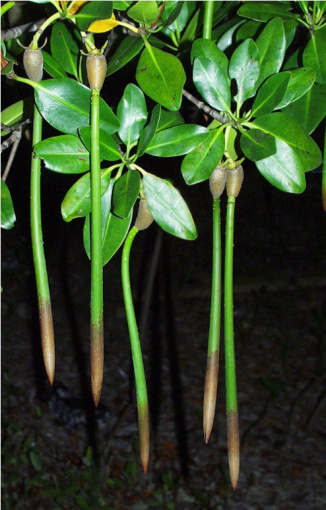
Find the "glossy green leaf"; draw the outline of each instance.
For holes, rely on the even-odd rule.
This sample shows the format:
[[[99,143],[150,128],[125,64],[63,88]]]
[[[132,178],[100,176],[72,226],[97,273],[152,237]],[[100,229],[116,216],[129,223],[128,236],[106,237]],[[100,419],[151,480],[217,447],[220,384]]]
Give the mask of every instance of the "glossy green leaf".
[[[164,21],[164,27],[162,30],[163,34],[171,36],[171,32],[180,34],[184,29],[193,13],[196,8],[196,3],[187,1],[183,2],[180,2],[181,6],[181,10],[177,2],[171,2],[166,2],[166,7],[162,14],[162,18]],[[178,14],[179,8],[180,10]]]
[[[244,23],[243,19],[241,25],[237,31],[231,43],[237,43],[237,46],[238,45],[247,39],[252,38],[250,39],[255,39],[259,30],[260,32],[262,27],[261,23],[257,22],[258,21],[249,20]]]
[[[139,23],[144,24],[147,29],[158,19],[160,11],[156,1],[148,0],[146,2],[140,1],[136,2],[128,11],[128,16]]]
[[[214,30],[214,34],[212,34],[212,39],[217,41],[216,46],[222,51],[224,51],[230,47],[234,41],[234,35],[245,22],[245,20],[241,19],[235,15],[234,17],[223,24],[220,28],[218,27]],[[247,37],[242,38],[246,39]]]
[[[115,161],[120,160],[122,156],[117,145],[114,141],[113,138],[100,128],[99,133],[99,138],[100,142],[99,146],[100,152],[100,158],[107,161]],[[90,127],[84,127],[79,130],[79,134],[83,143],[88,150],[91,151],[91,140]]]
[[[205,127],[189,124],[186,125],[176,126],[157,132],[151,141],[145,152],[152,155],[160,157],[171,157],[184,155],[193,150],[208,136],[209,132]]]
[[[172,112],[164,109],[162,107],[161,112],[159,123],[156,131],[160,131],[171,127],[180,125],[184,124],[184,120],[182,116],[179,111]]]
[[[66,73],[62,68],[60,64],[49,54],[43,50],[42,49],[43,59],[43,65],[44,69],[50,76],[54,78],[67,77]]]
[[[64,221],[68,222],[74,219],[83,217],[89,214],[91,210],[91,189],[90,172],[84,175],[70,188],[65,196],[61,205],[61,211]],[[107,190],[110,180],[110,172],[106,172],[101,175],[101,192],[102,196]]]
[[[298,100],[284,108],[284,113],[293,118],[310,134],[314,131],[319,124],[326,116],[326,84],[313,83],[315,84]]]
[[[89,157],[89,153],[79,138],[73,135],[62,135],[46,139],[37,144],[34,148],[34,152],[36,156],[44,161],[45,167],[58,173],[71,174],[75,174],[87,172],[90,168]]]
[[[289,11],[292,5],[288,2],[258,2],[255,1],[251,2],[246,2],[238,9],[237,14],[246,18],[249,18],[258,21],[266,22],[273,18],[278,17],[284,20],[292,19],[299,17],[290,12]]]
[[[120,218],[111,213],[111,208],[112,192],[115,179],[112,178],[109,186],[101,199],[101,216],[102,236],[103,266],[109,261],[121,246],[128,232],[132,218],[132,210],[127,218]],[[83,234],[84,247],[89,259],[90,257],[90,221],[89,214],[85,219]]]
[[[63,21],[59,21],[53,25],[50,41],[51,51],[52,56],[58,63],[63,70],[75,76],[77,80],[78,74],[78,61],[80,54],[80,50],[82,47],[82,42],[80,34],[73,26],[70,22],[69,24]]]
[[[132,4],[133,2],[132,0],[130,1],[124,0],[120,1],[116,0],[118,1],[113,1],[113,9],[114,9],[118,10],[123,11],[127,10]]]
[[[1,123],[9,127],[13,126],[19,123],[28,117],[32,118],[33,114],[34,102],[34,97],[28,97],[15,103],[4,109],[1,113]],[[4,136],[8,133],[6,131],[2,131],[0,136]]]
[[[207,180],[211,175],[223,156],[225,143],[224,133],[222,129],[210,130],[209,134],[203,142],[197,146],[197,148],[191,152],[182,160],[181,171],[186,183],[190,185]]]
[[[224,70],[224,65],[222,66],[215,62],[207,58],[200,57],[196,57],[194,62],[193,71],[193,81],[198,91],[209,105],[220,111],[228,111],[230,107],[231,101],[230,81]]]
[[[161,115],[161,105],[156,105],[152,112],[151,119],[147,126],[143,130],[140,135],[139,142],[137,148],[137,156],[139,157],[143,155],[150,142],[155,134],[156,130],[157,130]],[[174,113],[173,111],[169,113]]]
[[[120,138],[128,147],[139,138],[147,119],[147,109],[144,95],[141,89],[131,83],[125,87],[123,96],[118,104],[117,115],[120,125],[118,132]]]
[[[198,9],[190,21],[188,25],[181,38],[180,45],[182,49],[189,46],[194,40],[196,36],[197,31],[200,12],[200,9]]]
[[[325,25],[310,36],[311,38],[306,47],[303,53],[303,62],[304,66],[309,67],[314,69],[316,73],[316,83],[326,83],[326,27]]]
[[[138,38],[131,36],[126,36],[122,41],[112,56],[109,60],[107,66],[107,76],[111,75],[123,67],[131,61],[142,49],[144,45],[142,38]]]
[[[315,71],[311,68],[300,68],[292,71],[288,71],[290,74],[288,85],[282,100],[277,106],[278,109],[282,108],[292,103],[304,95],[312,86],[315,80]]]
[[[256,162],[256,166],[263,176],[275,187],[283,191],[291,193],[301,193],[305,190],[306,184],[304,167],[295,149],[283,141],[281,140],[276,140],[276,144],[277,152],[273,155],[265,159]]]
[[[253,128],[258,128],[265,132],[286,143],[296,153],[296,158],[301,160],[302,165],[306,171],[310,171],[320,165],[322,159],[320,150],[314,141],[295,120],[283,113],[274,112],[255,119],[251,124]]]
[[[290,77],[290,73],[284,73],[276,74],[267,78],[267,79],[258,90],[257,94],[254,101],[251,114],[255,117],[263,115],[271,112],[275,109],[282,99],[285,93]]]
[[[193,62],[196,57],[202,58],[206,58],[214,61],[216,65],[219,69],[221,73],[227,75],[228,67],[229,63],[227,58],[225,54],[217,47],[213,41],[206,39],[198,39],[193,42],[191,53],[191,61]]]
[[[1,179],[1,228],[8,230],[13,228],[16,218],[12,201],[11,195],[8,187],[6,183]]]
[[[256,45],[252,39],[247,39],[236,48],[230,60],[229,71],[229,77],[235,79],[237,86],[237,94],[235,98],[237,102],[242,103],[251,96],[255,88],[257,80],[259,76],[260,69],[259,64],[259,53]]]
[[[136,79],[139,85],[142,89],[149,97],[169,110],[174,111],[180,108],[182,96],[182,91],[186,78],[185,72],[179,59],[173,55],[167,53],[154,47],[149,46],[145,48],[141,55],[136,72]]]
[[[186,204],[180,194],[178,190],[173,187],[171,183],[147,173],[143,176],[142,183],[142,188],[147,201],[148,207],[154,219],[163,230],[182,239],[193,240],[197,238],[197,230],[190,212]]]
[[[251,129],[241,134],[240,141],[240,145],[243,152],[245,156],[249,159],[253,161],[258,161],[266,158],[276,153],[276,144],[275,139],[273,136],[258,129]]]
[[[88,2],[79,9],[75,16],[79,30],[86,32],[89,27],[94,21],[108,19],[112,16],[113,8],[112,2],[95,1]]]
[[[266,26],[257,39],[256,43],[259,53],[260,74],[256,84],[256,89],[267,78],[275,73],[277,73],[281,67],[284,57],[286,49],[286,42],[283,21],[277,17],[268,22]]]
[[[72,79],[64,78],[47,80],[35,83],[35,98],[37,106],[42,115],[49,124],[60,131],[69,134],[76,134],[79,128],[90,125],[90,99],[91,93],[90,89]],[[119,127],[119,121],[110,108],[101,97],[100,99],[100,127],[109,134],[115,133]]]
[[[127,170],[121,177],[117,179],[114,185],[112,199],[112,213],[122,218],[126,218],[130,213],[135,203],[139,193],[140,183],[140,179],[139,172],[135,170]]]

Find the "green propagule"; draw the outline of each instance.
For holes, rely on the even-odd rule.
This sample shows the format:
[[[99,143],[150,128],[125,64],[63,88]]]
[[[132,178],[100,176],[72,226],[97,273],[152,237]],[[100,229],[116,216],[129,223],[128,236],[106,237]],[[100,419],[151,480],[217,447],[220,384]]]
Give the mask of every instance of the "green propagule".
[[[41,209],[41,161],[47,169],[64,174],[83,174],[67,192],[61,207],[63,220],[84,218],[83,241],[91,265],[90,344],[92,394],[96,407],[100,399],[104,368],[103,268],[122,246],[122,284],[134,371],[138,413],[140,459],[143,471],[147,472],[150,459],[149,412],[145,373],[131,290],[129,268],[131,248],[137,233],[155,221],[165,232],[186,240],[196,240],[197,230],[187,205],[171,182],[149,173],[137,161],[145,154],[155,158],[182,157],[181,172],[187,185],[208,181],[212,199],[212,232],[213,238],[211,302],[203,412],[204,441],[208,443],[213,427],[217,395],[221,330],[222,276],[221,195],[227,190],[224,266],[224,330],[227,432],[230,480],[234,490],[238,484],[240,461],[233,313],[233,257],[235,206],[248,160],[252,162],[271,185],[285,192],[302,193],[306,187],[305,172],[322,167],[322,199],[326,211],[326,171],[320,150],[311,135],[325,121],[326,101],[326,43],[325,2],[193,2],[107,2],[62,2],[33,0],[46,6],[46,16],[37,26],[31,43],[25,49],[22,60],[28,79],[15,74],[14,65],[22,50],[15,42],[22,32],[15,28],[4,32],[2,43],[3,74],[19,83],[30,85],[34,89],[30,203],[31,234],[41,329],[41,338],[45,368],[49,381],[53,383],[55,368],[55,352],[50,293],[43,244]],[[105,81],[137,57],[136,83],[126,85],[114,114],[106,101]],[[23,100],[8,107],[2,115],[6,139],[2,148],[17,147],[17,133],[28,121],[28,102]],[[14,153],[2,176],[2,228],[12,228],[15,221],[14,207],[6,181]],[[207,115],[208,126],[186,123],[179,111],[184,97]],[[295,52],[292,46],[299,25],[307,31],[307,41]],[[43,120],[61,133],[46,139],[41,138]],[[184,88],[190,79],[201,99],[196,98]],[[2,17],[15,6],[15,2],[8,2],[1,7]],[[48,39],[41,48],[38,41],[50,27]],[[192,75],[187,76],[182,61],[190,61]],[[151,111],[147,111],[146,95],[155,103]],[[138,204],[138,214],[131,228],[133,213]],[[51,79],[42,78],[45,71]]]

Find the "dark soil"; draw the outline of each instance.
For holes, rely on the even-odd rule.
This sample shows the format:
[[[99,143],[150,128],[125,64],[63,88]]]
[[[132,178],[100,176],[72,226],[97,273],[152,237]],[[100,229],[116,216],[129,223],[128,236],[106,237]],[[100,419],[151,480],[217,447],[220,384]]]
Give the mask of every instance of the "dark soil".
[[[193,213],[199,232],[198,240],[188,243],[163,234],[161,252],[150,311],[142,340],[151,406],[152,448],[149,472],[144,476],[139,468],[136,407],[134,403],[129,345],[120,281],[120,251],[105,268],[105,373],[101,402],[109,411],[107,422],[97,424],[90,404],[89,371],[89,262],[83,250],[81,223],[64,224],[59,215],[60,196],[52,196],[60,177],[46,177],[45,202],[49,211],[44,224],[44,239],[47,256],[56,338],[56,382],[64,384],[86,413],[86,422],[72,429],[47,405],[51,396],[41,359],[31,251],[27,234],[28,210],[24,204],[18,205],[16,228],[3,234],[2,353],[2,433],[3,437],[2,504],[4,509],[134,509],[218,509],[321,510],[326,507],[326,249],[326,220],[320,202],[320,173],[310,173],[306,192],[295,197],[269,188],[256,171],[248,169],[236,210],[234,288],[234,311],[241,448],[241,471],[237,491],[231,490],[228,475],[224,385],[224,359],[221,353],[218,400],[214,429],[208,445],[204,443],[202,429],[202,404],[210,304],[211,248],[211,200],[205,184],[191,188],[177,182]],[[133,247],[132,278],[139,319],[158,229],[154,226],[137,236]],[[223,197],[222,212],[225,217],[225,201]]]

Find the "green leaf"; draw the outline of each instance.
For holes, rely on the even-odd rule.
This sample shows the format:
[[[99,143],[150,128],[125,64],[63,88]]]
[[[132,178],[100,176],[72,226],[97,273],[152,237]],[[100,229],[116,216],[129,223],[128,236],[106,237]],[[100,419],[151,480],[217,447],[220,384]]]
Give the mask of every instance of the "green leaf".
[[[113,7],[112,2],[95,1],[91,1],[82,6],[78,11],[75,16],[79,30],[86,32],[89,27],[94,21],[108,19],[112,17]]]
[[[198,145],[196,149],[186,155],[182,162],[181,171],[186,183],[190,185],[207,180],[211,175],[223,156],[225,143],[224,133],[222,129],[216,129],[211,131],[202,143]]]
[[[121,246],[128,232],[132,218],[132,210],[127,218],[120,218],[111,213],[111,206],[112,192],[115,181],[115,179],[111,179],[109,186],[101,199],[101,215],[102,235],[103,267],[109,261]],[[89,214],[85,219],[83,234],[84,247],[89,259],[90,257],[90,221]]]
[[[121,177],[117,179],[114,185],[112,199],[112,210],[113,214],[122,218],[126,218],[130,213],[135,203],[139,193],[140,183],[140,177],[138,171],[132,170],[127,170]]]
[[[162,18],[164,21],[164,27],[161,31],[166,35],[171,36],[172,31],[174,33],[180,34],[186,26],[191,16],[196,8],[196,3],[194,2],[184,1],[186,2],[167,2],[166,7],[162,14]],[[182,4],[180,11],[178,14],[179,7],[178,3]]]
[[[144,45],[142,38],[138,38],[131,36],[126,36],[122,41],[112,56],[109,60],[107,66],[107,71],[106,75],[108,76],[114,73],[123,67],[131,61],[142,49]]]
[[[314,34],[311,34],[311,38],[306,47],[303,53],[303,65],[314,69],[316,73],[316,83],[325,83],[326,79],[326,50],[325,52],[326,44],[326,27],[325,25],[318,30],[316,30]]]
[[[229,76],[236,80],[238,90],[236,98],[237,102],[241,104],[250,97],[255,89],[256,83],[259,76],[260,69],[259,64],[259,53],[256,45],[252,39],[247,39],[236,48],[230,60],[229,71]]]
[[[178,191],[173,187],[171,183],[147,173],[143,176],[142,183],[142,188],[147,201],[148,207],[154,219],[163,230],[182,239],[193,240],[197,238],[197,230],[190,212],[186,204]]]
[[[184,155],[196,148],[207,136],[209,132],[205,127],[189,124],[186,125],[176,126],[160,131],[155,134],[145,152],[152,155],[160,157],[171,157]]]
[[[159,16],[160,11],[157,5],[156,1],[147,0],[146,2],[140,1],[136,2],[128,11],[128,16],[139,23],[143,23],[147,29],[156,21]]]
[[[87,172],[89,169],[89,153],[84,146],[78,137],[71,135],[61,135],[55,137],[49,138],[38,143],[34,148],[35,155],[43,160],[46,167],[47,168],[56,172],[66,174],[75,174]]]
[[[130,1],[122,0],[124,1],[120,1],[116,0],[118,1],[113,1],[113,9],[120,10],[120,11],[124,11],[128,9],[131,5],[133,2],[132,0]]]
[[[43,59],[43,65],[44,69],[51,77],[58,78],[63,77],[67,77],[66,73],[62,68],[60,64],[49,54],[43,50],[42,49]]]
[[[278,109],[282,108],[292,103],[304,95],[312,86],[315,80],[315,71],[311,68],[301,68],[291,71],[286,71],[290,73],[288,85],[282,100],[277,106]]]
[[[77,135],[77,131],[82,127],[90,125],[90,99],[91,93],[90,89],[72,79],[64,78],[58,78],[34,83],[35,91],[35,100],[38,108],[42,115],[49,124],[60,131],[69,134],[73,134]],[[109,134],[115,133],[119,127],[119,121],[110,108],[101,97],[100,99],[100,127]]]
[[[140,135],[139,142],[137,148],[137,156],[139,157],[143,155],[145,151],[153,137],[158,127],[161,115],[161,105],[156,105],[152,111],[151,120],[141,133]],[[174,113],[173,111],[168,113]]]
[[[231,101],[230,81],[227,75],[223,70],[224,64],[222,66],[215,62],[207,58],[200,57],[196,57],[194,62],[193,71],[193,81],[198,91],[206,101],[214,108],[221,111],[228,111],[230,107]]]
[[[147,119],[147,111],[145,99],[143,91],[133,84],[131,83],[126,86],[123,96],[118,104],[117,115],[120,125],[118,132],[120,138],[128,147],[139,138]]]
[[[320,165],[321,161],[321,155],[320,150],[314,141],[295,120],[283,113],[274,112],[258,118],[251,122],[251,127],[259,129],[274,136],[276,138],[286,143],[295,153],[297,159],[300,159],[302,165],[306,171],[310,171]]]
[[[99,142],[100,158],[109,161],[116,161],[121,159],[121,154],[116,143],[114,142],[113,138],[109,135],[104,130],[100,129],[99,132]],[[91,151],[91,140],[90,127],[84,127],[79,130],[79,134],[81,138],[83,143],[88,150]]]
[[[70,188],[65,196],[61,205],[61,211],[64,221],[69,222],[74,219],[83,217],[89,214],[91,210],[91,189],[90,172],[84,175]],[[103,196],[107,189],[110,181],[110,172],[106,172],[101,175],[101,195]]]
[[[301,193],[305,190],[306,184],[305,175],[305,171],[302,163],[300,157],[295,149],[283,141],[276,139],[276,144],[277,152],[273,155],[265,159],[256,162],[256,166],[263,176],[275,187],[283,191],[291,193]]]
[[[255,117],[259,116],[264,115],[271,112],[275,109],[282,99],[285,93],[290,77],[290,73],[284,73],[276,74],[268,78],[267,79],[258,90],[252,108],[252,115]]]
[[[289,11],[292,5],[288,2],[287,3],[281,2],[258,2],[254,1],[252,2],[247,2],[240,7],[237,12],[238,15],[258,21],[266,22],[273,18],[278,17],[284,20],[293,19],[299,18]]]
[[[80,34],[73,26],[71,23],[68,24],[62,21],[59,21],[53,25],[50,41],[51,51],[52,56],[56,60],[63,70],[73,75],[78,79],[78,61],[80,54],[80,50],[82,47],[82,42]]]
[[[13,228],[16,218],[12,201],[11,195],[8,187],[5,182],[1,178],[1,227],[7,230]]]
[[[191,44],[194,40],[196,35],[198,24],[200,12],[200,9],[198,9],[189,23],[181,38],[180,45],[182,48],[186,47]]]
[[[242,19],[242,22],[240,26],[235,35],[231,41],[231,45],[235,43],[238,45],[244,41],[249,38],[253,39],[257,36],[257,32],[260,32],[262,28],[262,24],[255,21],[249,20],[245,22]]]
[[[212,34],[212,39],[217,41],[216,45],[221,51],[225,51],[227,49],[233,44],[234,40],[234,34],[237,33],[241,26],[246,22],[235,15],[234,17],[226,22],[220,27],[214,30],[214,37]],[[243,40],[252,36],[251,35],[243,37]]]
[[[154,47],[149,46],[144,49],[141,55],[136,72],[136,79],[139,85],[142,89],[149,97],[169,110],[175,111],[180,108],[182,97],[182,91],[186,78],[184,70],[181,63],[178,58]]]
[[[1,123],[9,127],[19,123],[28,117],[32,118],[33,116],[34,101],[33,97],[28,97],[11,105],[5,109],[1,113]],[[1,136],[6,136],[7,132],[1,130]]]
[[[258,161],[266,158],[276,153],[276,145],[275,138],[271,135],[264,132],[258,129],[252,129],[241,134],[240,141],[240,145],[243,152],[245,156],[249,159],[253,161]]]
[[[284,108],[284,113],[295,119],[309,134],[313,132],[326,115],[326,84],[320,84],[314,83],[314,85],[298,100]]]
[[[283,62],[286,49],[286,42],[283,22],[279,18],[275,18],[268,22],[266,26],[257,39],[256,43],[259,53],[260,74],[255,87],[258,87],[268,77],[279,71]]]
[[[221,73],[227,75],[228,67],[229,63],[227,58],[225,54],[217,47],[213,41],[206,39],[198,39],[193,42],[191,53],[191,61],[193,62],[195,58],[206,58],[214,61],[218,67]]]
[[[184,124],[184,120],[181,114],[177,111],[173,112],[165,110],[166,109],[161,109],[161,114],[159,122],[157,129],[157,131],[159,131],[175,126],[182,125]]]

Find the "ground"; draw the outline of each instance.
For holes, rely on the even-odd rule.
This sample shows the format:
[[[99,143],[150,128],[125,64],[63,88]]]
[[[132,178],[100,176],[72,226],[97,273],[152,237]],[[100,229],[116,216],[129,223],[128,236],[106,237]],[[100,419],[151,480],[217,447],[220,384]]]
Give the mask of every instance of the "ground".
[[[186,242],[164,235],[151,308],[142,341],[151,405],[151,459],[148,474],[141,474],[137,446],[137,420],[131,380],[129,344],[120,283],[120,251],[105,268],[105,371],[101,402],[110,415],[96,427],[93,409],[90,404],[88,345],[89,339],[89,262],[83,251],[79,220],[66,225],[55,214],[45,222],[44,242],[47,255],[56,337],[56,383],[64,384],[87,411],[87,423],[72,429],[62,422],[48,404],[51,393],[40,360],[40,348],[31,252],[26,228],[28,211],[22,204],[16,228],[3,234],[2,328],[2,504],[4,509],[26,510],[83,509],[215,509],[322,510],[326,504],[326,370],[326,256],[326,223],[320,200],[320,173],[310,173],[306,192],[297,197],[269,189],[255,170],[248,170],[236,207],[234,293],[234,312],[241,449],[240,478],[236,492],[231,489],[228,476],[224,384],[224,357],[221,351],[217,410],[213,431],[208,446],[204,443],[202,429],[202,403],[209,317],[211,261],[211,202],[206,183],[189,189],[179,185],[193,213],[199,232],[198,241]],[[158,229],[153,225],[147,232],[138,234],[133,247],[132,280],[135,297],[140,310]],[[46,197],[51,202],[52,187]],[[225,202],[223,198],[222,211],[225,217]]]

